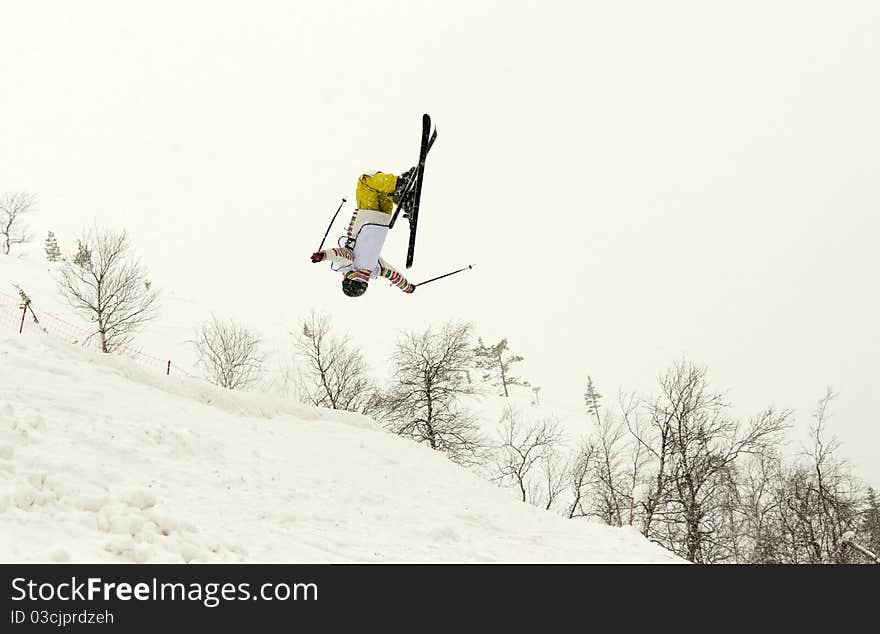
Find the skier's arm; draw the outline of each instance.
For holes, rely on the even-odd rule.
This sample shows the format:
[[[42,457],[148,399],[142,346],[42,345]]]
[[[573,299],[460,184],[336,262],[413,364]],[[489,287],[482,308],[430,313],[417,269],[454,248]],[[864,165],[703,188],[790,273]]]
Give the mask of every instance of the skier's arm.
[[[332,248],[317,252],[312,255],[312,261],[316,263],[326,259],[337,265],[348,265],[352,263],[354,258],[351,249],[344,247],[339,248]]]
[[[404,276],[391,266],[381,261],[380,262],[381,269],[380,272],[380,276],[389,279],[392,285],[397,287],[406,293],[413,293],[417,286],[409,282]]]

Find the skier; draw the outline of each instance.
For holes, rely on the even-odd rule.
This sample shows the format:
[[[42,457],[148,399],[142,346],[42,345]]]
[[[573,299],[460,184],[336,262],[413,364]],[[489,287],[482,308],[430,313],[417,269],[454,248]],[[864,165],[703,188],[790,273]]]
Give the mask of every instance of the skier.
[[[354,211],[346,233],[344,245],[341,237],[339,248],[331,248],[313,253],[310,260],[315,263],[330,259],[332,269],[343,274],[342,289],[348,297],[359,297],[365,293],[370,279],[382,277],[406,293],[413,293],[417,288],[393,267],[379,257],[388,233],[394,205],[400,206],[410,194],[407,190],[408,182],[415,172],[414,167],[399,176],[381,172],[366,173],[359,177],[356,192],[357,207]]]

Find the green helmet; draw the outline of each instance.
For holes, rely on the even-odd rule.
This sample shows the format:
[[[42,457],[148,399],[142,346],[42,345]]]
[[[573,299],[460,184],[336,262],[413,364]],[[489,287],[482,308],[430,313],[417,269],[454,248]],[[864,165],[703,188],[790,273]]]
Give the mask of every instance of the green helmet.
[[[344,278],[342,281],[342,289],[345,295],[352,297],[358,297],[362,295],[366,292],[368,285],[365,281]]]

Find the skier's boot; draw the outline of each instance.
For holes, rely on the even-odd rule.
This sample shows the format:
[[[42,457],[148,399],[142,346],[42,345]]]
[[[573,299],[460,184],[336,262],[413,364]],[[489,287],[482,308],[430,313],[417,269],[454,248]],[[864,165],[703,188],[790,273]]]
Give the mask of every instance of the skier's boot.
[[[406,191],[415,175],[416,167],[412,167],[398,176],[395,188],[391,195],[392,199],[399,207],[406,206],[407,200],[411,198],[412,188]],[[409,217],[406,209],[403,217]]]

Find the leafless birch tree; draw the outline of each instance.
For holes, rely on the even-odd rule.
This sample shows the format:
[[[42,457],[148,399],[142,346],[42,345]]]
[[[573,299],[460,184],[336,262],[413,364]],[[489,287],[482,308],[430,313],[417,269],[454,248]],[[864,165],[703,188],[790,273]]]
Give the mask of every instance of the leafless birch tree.
[[[857,529],[860,521],[860,505],[865,500],[861,487],[852,475],[845,461],[838,456],[839,440],[827,432],[831,404],[836,395],[831,390],[819,401],[814,416],[815,423],[811,428],[811,441],[798,462],[785,470],[778,492],[779,520],[784,548],[782,558],[787,563],[843,563],[850,552],[843,548],[844,535]]]
[[[729,416],[727,403],[722,394],[710,389],[705,368],[682,361],[674,366],[660,381],[661,394],[650,406],[651,430],[635,434],[635,438],[653,457],[654,482],[644,502],[643,533],[691,561],[706,562],[716,531],[719,506],[725,495],[724,488],[732,486],[735,462],[740,458],[772,448],[779,442],[781,433],[787,426],[790,415],[788,411],[777,412],[770,407],[743,424]]]
[[[199,364],[211,383],[227,389],[243,389],[253,384],[259,377],[264,360],[261,350],[261,340],[253,332],[232,320],[223,322],[212,316],[211,320],[203,324],[200,328],[197,339],[192,342],[199,355]]]
[[[595,456],[595,448],[588,440],[584,440],[575,453],[573,457],[569,462],[567,483],[569,487],[570,496],[568,510],[566,514],[567,518],[584,517],[590,515],[592,476],[594,472]]]
[[[636,502],[635,498],[636,490],[640,483],[641,471],[644,460],[642,447],[634,440],[622,421],[601,407],[601,396],[589,376],[585,397],[588,415],[593,424],[591,439],[593,462],[591,467],[588,514],[596,516],[609,525],[620,526],[634,523]],[[631,397],[629,402],[624,402],[625,397],[621,394],[621,407],[624,419],[631,425],[639,425]]]
[[[544,483],[549,491],[548,508],[564,487],[564,481],[559,480],[561,474],[565,472],[558,464],[558,458],[554,455],[561,440],[561,432],[557,423],[547,420],[536,422],[524,421],[518,411],[511,406],[507,406],[502,417],[495,480],[499,485],[516,487],[520,491],[522,501],[541,504],[539,496],[544,486],[533,487],[532,481],[537,474],[532,471],[543,463],[551,467],[544,466]]]
[[[486,462],[488,445],[475,419],[462,403],[462,397],[473,393],[473,386],[469,383],[466,370],[472,363],[472,349],[470,341],[470,324],[449,322],[437,329],[430,328],[425,331],[403,333],[397,342],[393,358],[394,384],[382,394],[383,423],[393,432],[413,439],[447,455],[453,461],[468,467]]]
[[[24,222],[24,216],[32,210],[35,198],[32,194],[25,192],[13,192],[0,195],[0,246],[4,255],[9,255],[13,246],[30,242],[32,237]]]
[[[295,340],[295,347],[305,369],[300,375],[298,385],[300,396],[307,402],[317,406],[364,413],[369,413],[374,399],[374,388],[369,376],[368,367],[360,349],[353,344],[347,336],[337,337],[332,334],[331,320],[326,315],[313,312],[300,321],[300,328]]]
[[[101,352],[109,353],[130,343],[136,332],[156,315],[158,293],[150,288],[145,269],[131,253],[126,231],[115,233],[108,229],[94,227],[85,232],[79,240],[77,256],[64,262],[61,272],[60,289],[73,307],[86,314],[95,325],[95,331],[89,338],[98,336]]]

